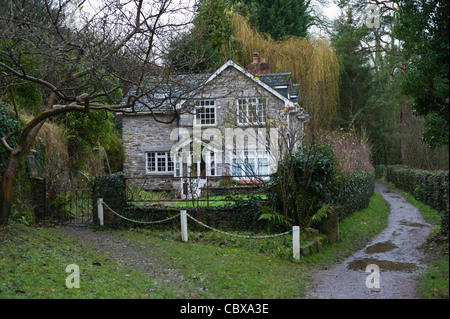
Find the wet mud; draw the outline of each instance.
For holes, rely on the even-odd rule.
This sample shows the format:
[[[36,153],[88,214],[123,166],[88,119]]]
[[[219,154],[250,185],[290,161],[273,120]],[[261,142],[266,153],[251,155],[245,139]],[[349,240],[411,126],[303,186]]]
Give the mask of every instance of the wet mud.
[[[418,298],[416,291],[418,274],[425,268],[421,261],[424,257],[423,251],[418,248],[425,242],[431,230],[431,225],[425,222],[420,212],[400,195],[382,183],[376,183],[376,188],[389,203],[391,208],[387,226],[383,232],[373,238],[366,247],[357,252],[342,263],[337,265],[330,269],[318,271],[312,277],[314,283],[305,298],[324,299],[411,299]],[[368,278],[374,274],[372,269],[375,264],[379,275],[376,287],[367,282]]]
[[[385,241],[387,242],[382,242],[371,245],[364,249],[365,252],[369,254],[385,252],[389,251],[393,249],[398,248],[398,246],[394,244],[390,241]]]
[[[380,271],[393,271],[414,272],[416,269],[416,264],[414,263],[399,262],[395,262],[387,260],[383,260],[371,258],[364,258],[362,259],[358,259],[353,261],[348,264],[347,268],[353,270],[361,270],[365,271],[369,265],[377,265]]]

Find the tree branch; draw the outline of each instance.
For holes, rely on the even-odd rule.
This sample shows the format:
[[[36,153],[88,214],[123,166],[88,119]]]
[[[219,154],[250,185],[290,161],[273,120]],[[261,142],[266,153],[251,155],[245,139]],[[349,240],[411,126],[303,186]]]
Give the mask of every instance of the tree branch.
[[[18,131],[16,130],[14,131],[9,133],[5,136],[1,138],[0,139],[1,144],[5,147],[8,152],[12,152],[13,150],[13,148],[8,144],[7,140],[14,135],[18,133]]]
[[[369,0],[369,3],[371,3],[386,9],[389,10],[393,11],[398,12],[398,8],[395,8],[394,3],[393,1],[387,1],[373,0]],[[391,5],[387,5],[391,3],[393,4]]]
[[[66,100],[68,99],[56,86],[49,82],[42,79],[38,78],[28,75],[24,72],[20,72],[2,62],[0,62],[0,68],[4,68],[3,69],[8,71],[14,75],[20,78],[33,82],[40,84],[48,88],[57,94],[59,98]]]

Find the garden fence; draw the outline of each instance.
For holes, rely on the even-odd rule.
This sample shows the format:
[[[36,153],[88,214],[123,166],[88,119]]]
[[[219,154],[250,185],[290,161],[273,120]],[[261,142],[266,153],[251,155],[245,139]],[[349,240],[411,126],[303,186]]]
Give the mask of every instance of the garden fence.
[[[127,205],[135,205],[146,204],[173,207],[210,207],[223,205],[232,202],[237,198],[246,198],[253,195],[262,197],[266,196],[264,186],[268,177],[244,176],[205,176],[201,178],[197,177],[149,176],[145,177],[125,178],[126,190],[126,201]]]
[[[97,205],[98,218],[100,225],[104,226],[104,207],[105,207],[114,214],[119,217],[134,223],[151,224],[156,224],[165,222],[180,217],[181,238],[183,242],[188,242],[188,226],[187,219],[188,217],[195,222],[213,231],[219,232],[230,236],[251,239],[265,239],[283,236],[292,233],[293,257],[298,260],[300,257],[300,230],[299,226],[293,226],[291,230],[285,232],[269,235],[245,235],[226,232],[210,226],[196,219],[187,213],[187,210],[183,209],[177,214],[167,218],[155,221],[140,221],[129,218],[118,213],[112,209],[104,202],[102,198],[98,198]]]

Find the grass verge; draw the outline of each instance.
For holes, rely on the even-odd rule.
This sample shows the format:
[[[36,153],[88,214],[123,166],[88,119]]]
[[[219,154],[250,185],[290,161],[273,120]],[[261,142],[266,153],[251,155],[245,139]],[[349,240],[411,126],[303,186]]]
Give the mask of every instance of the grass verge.
[[[108,254],[99,252],[88,246],[83,246],[69,238],[63,237],[58,228],[48,228],[30,227],[15,223],[11,223],[6,230],[0,230],[0,299],[12,298],[17,299],[78,299],[168,297],[175,297],[169,293],[160,290],[156,293],[154,282],[144,274],[132,268],[123,266]],[[80,289],[66,287],[66,278],[74,272],[66,272],[66,266],[76,264],[80,270]]]

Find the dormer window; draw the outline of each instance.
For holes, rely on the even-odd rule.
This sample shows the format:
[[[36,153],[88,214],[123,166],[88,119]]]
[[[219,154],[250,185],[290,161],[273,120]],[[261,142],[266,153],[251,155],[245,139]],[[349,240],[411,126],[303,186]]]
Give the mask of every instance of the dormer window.
[[[212,126],[217,124],[216,121],[216,108],[215,101],[213,100],[198,100],[194,102],[196,103],[195,104],[194,125],[201,125]]]

